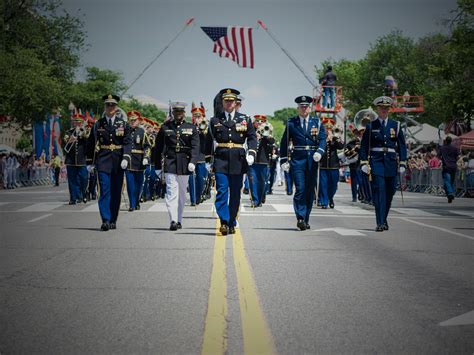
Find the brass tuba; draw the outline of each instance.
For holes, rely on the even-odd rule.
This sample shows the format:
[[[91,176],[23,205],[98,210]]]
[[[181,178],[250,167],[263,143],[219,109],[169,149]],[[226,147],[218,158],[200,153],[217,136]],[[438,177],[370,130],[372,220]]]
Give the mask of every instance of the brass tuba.
[[[377,118],[377,114],[370,108],[369,109],[365,109],[358,111],[354,117],[354,125],[356,129],[360,131],[364,129],[367,125],[369,123]]]

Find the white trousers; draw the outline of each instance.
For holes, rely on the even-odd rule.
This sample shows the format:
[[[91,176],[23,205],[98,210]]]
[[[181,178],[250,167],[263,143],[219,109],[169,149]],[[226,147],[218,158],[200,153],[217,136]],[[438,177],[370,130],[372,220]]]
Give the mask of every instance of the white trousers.
[[[189,175],[178,175],[170,173],[165,173],[166,191],[165,200],[169,215],[170,222],[172,221],[181,223],[185,204],[186,196],[186,192],[188,183]]]

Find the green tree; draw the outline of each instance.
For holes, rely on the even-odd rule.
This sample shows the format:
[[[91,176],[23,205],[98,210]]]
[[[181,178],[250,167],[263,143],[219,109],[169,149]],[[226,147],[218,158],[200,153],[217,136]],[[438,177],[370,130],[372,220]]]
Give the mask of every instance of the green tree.
[[[84,47],[85,35],[82,21],[64,12],[58,13],[61,3],[56,0],[0,0],[0,113],[13,117],[20,125],[28,125],[35,118],[41,118],[53,108],[63,103],[64,93],[73,80],[75,70],[79,64],[79,55]]]
[[[115,71],[93,67],[88,67],[86,70],[86,80],[83,82],[78,82],[70,86],[67,98],[71,102],[78,108],[100,114],[103,110],[104,102],[103,104],[102,96],[109,93],[114,94],[118,94],[125,89],[122,74]],[[120,102],[121,107],[123,102]]]
[[[159,122],[163,122],[166,118],[166,113],[155,105],[151,104],[142,104],[136,99],[132,97],[131,99],[122,101],[120,106],[126,111],[136,110],[140,112],[142,116]],[[186,120],[190,123],[190,118]]]

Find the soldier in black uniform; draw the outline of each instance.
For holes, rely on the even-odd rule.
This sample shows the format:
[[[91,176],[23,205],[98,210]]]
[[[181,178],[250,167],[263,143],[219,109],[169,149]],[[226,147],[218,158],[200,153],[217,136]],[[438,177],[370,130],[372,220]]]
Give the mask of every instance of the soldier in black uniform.
[[[358,129],[354,127],[352,130],[354,138],[348,142],[344,151],[345,160],[345,164],[349,165],[351,181],[352,202],[357,202],[358,197],[359,181],[359,175],[360,159],[358,154],[360,147],[360,139],[361,135]]]
[[[142,120],[140,112],[136,111],[132,111],[127,113],[130,125],[130,144],[124,146],[124,159],[127,160],[127,168],[126,173],[127,189],[129,200],[129,211],[139,210],[140,206],[139,202],[143,184],[145,166],[149,164],[149,160],[151,152],[148,139],[144,128],[139,126]]]
[[[341,140],[340,131],[337,127],[333,119],[324,119],[322,121],[326,128],[327,134],[327,141],[326,150],[323,155],[320,162],[320,178],[319,201],[322,208],[327,210],[327,207],[334,208],[334,196],[337,190],[337,186],[339,179],[339,167],[340,169],[339,159],[337,151],[339,149],[343,149],[344,145]],[[339,133],[335,132],[338,129]]]
[[[108,94],[103,96],[105,107],[105,111],[101,118],[94,125],[89,136],[87,150],[88,171],[92,170],[94,166],[97,170],[98,174],[100,194],[98,203],[102,221],[101,230],[106,232],[110,229],[115,229],[120,206],[123,181],[124,170],[127,166],[127,160],[123,159],[123,147],[130,144],[130,129],[126,119],[118,108],[117,104],[120,99],[117,95]]]
[[[69,205],[73,205],[80,201],[87,202],[86,192],[88,181],[88,174],[86,166],[86,156],[87,140],[90,131],[84,127],[85,121],[85,117],[81,114],[74,114],[71,118],[73,127],[68,132],[64,138],[65,145],[63,149],[65,154],[65,162],[67,170],[68,183],[70,195]]]
[[[275,144],[275,140],[272,136],[273,130],[271,124],[267,123],[266,115],[255,115],[254,117],[257,128],[257,149],[256,160],[254,164],[248,168],[248,175],[250,184],[251,200],[253,207],[261,207],[265,200],[268,180],[269,178],[269,166],[272,158],[273,148]]]
[[[196,128],[193,124],[184,121],[186,104],[181,102],[176,102],[172,104],[172,112],[174,119],[164,122],[161,127],[156,139],[156,150],[153,158],[158,175],[161,173],[160,169],[163,169],[166,183],[166,194],[165,199],[168,210],[170,221],[170,230],[176,230],[182,228],[182,219],[186,196],[186,190],[188,183],[189,174],[194,172],[197,164],[199,153],[199,135]],[[162,161],[162,155],[164,155],[163,164]]]
[[[255,160],[257,145],[255,130],[249,117],[235,110],[237,96],[241,93],[234,89],[229,88],[221,90],[224,111],[210,120],[208,134],[206,140],[206,160],[211,161],[214,157],[213,166],[215,174],[217,194],[215,204],[217,213],[221,223],[220,231],[222,235],[235,233],[236,220],[240,203],[243,175],[247,170],[248,165],[252,165]],[[245,152],[244,143],[246,143],[249,151]]]
[[[278,147],[274,144],[272,151],[272,152],[270,164],[269,170],[270,169],[268,186],[267,193],[269,195],[273,194],[273,186],[275,181],[275,177],[277,170],[278,161],[279,155],[279,151]]]
[[[191,111],[193,122],[197,129],[199,134],[200,146],[199,155],[195,171],[189,178],[189,190],[191,206],[198,205],[202,202],[203,191],[208,177],[208,171],[206,167],[205,156],[205,145],[208,128],[208,124],[205,117],[205,111],[204,107],[194,107],[194,103]]]

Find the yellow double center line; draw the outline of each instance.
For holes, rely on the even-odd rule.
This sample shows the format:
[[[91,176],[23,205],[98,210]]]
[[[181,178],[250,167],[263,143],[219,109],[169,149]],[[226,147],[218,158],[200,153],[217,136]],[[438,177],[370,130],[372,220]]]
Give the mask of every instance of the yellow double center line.
[[[236,233],[231,236],[233,240],[233,256],[236,273],[244,344],[244,353],[249,354],[275,354],[274,342],[262,311],[251,269],[245,252],[244,245],[240,229],[236,229]],[[224,354],[227,349],[227,286],[225,256],[226,238],[216,229],[216,235],[213,260],[213,267],[211,275],[211,283],[202,350],[202,354]]]

